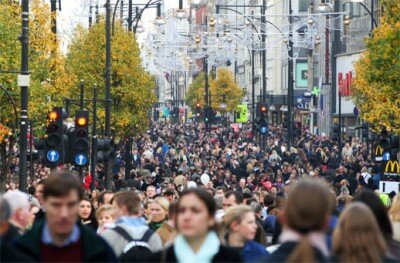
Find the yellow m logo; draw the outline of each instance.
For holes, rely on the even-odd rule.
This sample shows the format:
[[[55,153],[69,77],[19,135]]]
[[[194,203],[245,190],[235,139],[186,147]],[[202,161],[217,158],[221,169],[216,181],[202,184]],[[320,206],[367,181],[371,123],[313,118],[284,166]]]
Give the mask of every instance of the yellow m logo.
[[[383,155],[383,149],[379,144],[376,148],[375,152],[375,156],[379,156]]]
[[[388,173],[400,173],[400,166],[398,161],[389,161],[386,163],[385,172]]]

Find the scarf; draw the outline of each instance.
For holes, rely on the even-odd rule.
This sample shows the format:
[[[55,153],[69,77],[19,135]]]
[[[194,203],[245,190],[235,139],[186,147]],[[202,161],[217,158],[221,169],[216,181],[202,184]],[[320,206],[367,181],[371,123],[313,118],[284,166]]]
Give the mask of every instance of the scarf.
[[[147,226],[145,219],[141,217],[135,217],[123,216],[118,219],[117,219],[115,223],[118,224],[135,227]]]
[[[174,245],[174,251],[178,262],[182,263],[185,262],[193,262],[210,263],[219,250],[220,244],[219,238],[215,232],[210,231],[207,236],[197,253],[195,253],[182,235],[178,235],[175,240]]]
[[[313,247],[317,248],[322,254],[326,257],[330,255],[328,247],[327,248],[326,236],[324,233],[320,232],[310,232],[305,236]],[[285,242],[299,242],[302,237],[302,235],[295,231],[287,228],[285,228],[282,232],[280,236],[279,240],[281,244]]]

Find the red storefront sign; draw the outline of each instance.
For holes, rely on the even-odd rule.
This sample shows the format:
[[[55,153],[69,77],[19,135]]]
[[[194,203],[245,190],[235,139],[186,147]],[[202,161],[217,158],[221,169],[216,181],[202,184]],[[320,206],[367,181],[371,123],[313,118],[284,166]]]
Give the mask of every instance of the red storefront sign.
[[[341,96],[345,97],[349,97],[351,95],[350,88],[352,81],[353,77],[352,75],[352,71],[350,71],[346,73],[345,74],[340,72],[339,74],[338,72],[339,93],[340,91]]]

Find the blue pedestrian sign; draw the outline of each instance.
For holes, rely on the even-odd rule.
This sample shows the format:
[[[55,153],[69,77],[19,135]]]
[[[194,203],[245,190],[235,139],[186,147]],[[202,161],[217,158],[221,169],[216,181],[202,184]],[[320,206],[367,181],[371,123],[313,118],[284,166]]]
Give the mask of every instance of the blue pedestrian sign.
[[[268,127],[261,127],[260,131],[262,135],[263,134],[267,134],[268,132]]]
[[[47,152],[47,159],[49,162],[53,162],[54,163],[58,161],[60,156],[58,151],[56,150],[51,150]]]
[[[385,161],[389,161],[390,159],[390,153],[389,152],[385,152],[383,155],[383,160]]]
[[[88,158],[86,154],[77,154],[75,157],[75,163],[80,166],[83,166],[87,164],[88,160]]]

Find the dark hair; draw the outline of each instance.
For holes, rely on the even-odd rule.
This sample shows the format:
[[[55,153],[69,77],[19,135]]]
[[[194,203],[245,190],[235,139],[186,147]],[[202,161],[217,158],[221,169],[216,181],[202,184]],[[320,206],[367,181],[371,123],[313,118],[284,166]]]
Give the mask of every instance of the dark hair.
[[[101,192],[97,199],[98,203],[105,204],[105,202],[104,198],[106,194],[113,194],[113,192],[109,191],[103,191],[105,192]]]
[[[28,187],[28,192],[30,195],[34,195],[36,191],[36,190],[35,186],[32,186]]]
[[[169,189],[167,189],[163,194],[164,198],[166,196],[173,196],[175,194],[173,190]]]
[[[43,179],[39,180],[40,181],[36,184],[36,188],[38,185],[44,184],[45,180]]]
[[[118,206],[125,206],[127,211],[129,215],[135,215],[139,214],[141,207],[141,202],[140,198],[135,192],[131,191],[120,191],[120,192],[115,193],[114,200]]]
[[[237,191],[229,191],[225,193],[225,198],[228,198],[233,195],[234,197],[235,195],[235,199],[237,204],[242,204],[243,202],[243,198],[244,200],[243,194]]]
[[[263,202],[264,206],[270,206],[274,204],[275,198],[275,197],[269,194],[267,194],[264,198]]]
[[[84,191],[82,186],[78,179],[74,177],[72,173],[68,171],[62,171],[51,175],[47,178],[44,181],[43,195],[43,199],[46,200],[50,196],[61,197],[67,195],[74,190],[76,191],[80,201],[83,197]]]
[[[169,206],[168,213],[168,218],[171,219],[175,218],[177,214],[178,210],[178,202],[176,201],[172,202],[171,202]]]
[[[216,191],[221,190],[224,192],[226,192],[226,187],[224,186],[219,186],[215,188]]]
[[[92,201],[86,196],[85,196],[80,200],[82,201],[86,201],[90,203],[91,207],[91,211],[88,217],[89,218],[80,218],[81,220],[86,221],[97,222],[96,219],[95,212],[96,212]]]
[[[189,189],[185,189],[181,194],[180,198],[178,202],[178,211],[179,209],[180,203],[184,196],[188,195],[193,194],[203,202],[207,208],[210,217],[214,217],[214,215],[216,211],[216,205],[214,201],[213,196],[203,188],[191,188]]]
[[[386,239],[391,238],[392,234],[392,228],[388,214],[387,209],[382,202],[378,196],[371,190],[367,189],[363,189],[354,196],[353,201],[354,202],[358,201],[363,203],[367,205],[372,211],[376,219],[379,224],[380,229],[385,238]]]

